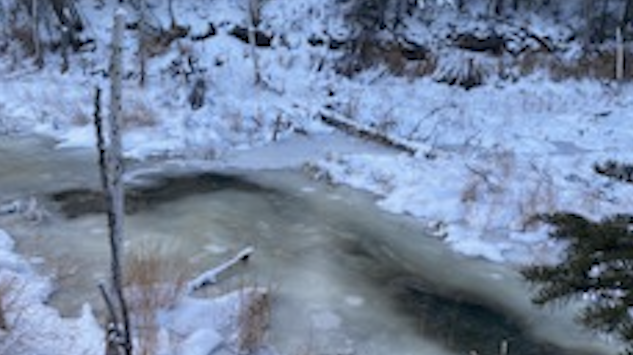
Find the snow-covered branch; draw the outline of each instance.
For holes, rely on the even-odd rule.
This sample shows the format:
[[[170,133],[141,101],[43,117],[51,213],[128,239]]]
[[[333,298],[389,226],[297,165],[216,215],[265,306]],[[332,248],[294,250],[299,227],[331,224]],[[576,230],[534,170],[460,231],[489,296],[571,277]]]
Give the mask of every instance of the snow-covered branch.
[[[250,246],[243,249],[233,257],[225,262],[216,267],[204,272],[189,282],[187,283],[186,292],[190,293],[198,289],[208,285],[217,283],[219,275],[236,265],[248,259],[251,254],[255,251],[254,247]]]

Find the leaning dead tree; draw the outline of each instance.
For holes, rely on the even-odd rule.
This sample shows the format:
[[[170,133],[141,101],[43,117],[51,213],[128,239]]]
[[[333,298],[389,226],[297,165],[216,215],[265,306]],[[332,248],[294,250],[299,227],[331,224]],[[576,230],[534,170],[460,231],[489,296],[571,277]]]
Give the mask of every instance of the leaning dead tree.
[[[102,121],[100,110],[100,90],[97,89],[95,101],[95,121],[101,181],[108,207],[107,214],[111,255],[111,295],[102,285],[100,288],[109,312],[107,348],[107,355],[132,355],[132,344],[128,309],[123,290],[122,259],[122,242],[124,235],[124,228],[125,195],[122,177],[123,173],[122,149],[120,129],[122,107],[121,103],[122,87],[122,40],[125,14],[122,9],[116,12],[113,31],[110,70],[111,83],[109,112],[107,125]]]

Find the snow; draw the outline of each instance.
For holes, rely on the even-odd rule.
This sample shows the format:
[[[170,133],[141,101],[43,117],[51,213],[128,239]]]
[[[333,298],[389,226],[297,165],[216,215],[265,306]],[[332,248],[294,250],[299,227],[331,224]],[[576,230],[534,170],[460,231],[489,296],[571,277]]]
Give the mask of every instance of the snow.
[[[523,263],[555,261],[556,252],[561,250],[547,236],[547,229],[533,221],[533,217],[538,214],[563,210],[598,217],[620,212],[624,214],[631,203],[629,186],[611,183],[608,179],[595,176],[591,165],[602,158],[601,153],[570,154],[548,148],[539,154],[533,150],[531,155],[520,154],[512,147],[490,155],[474,155],[466,157],[448,148],[432,160],[404,155],[379,157],[369,154],[335,155],[316,163],[316,168],[329,180],[368,190],[379,196],[378,204],[387,211],[412,215],[425,221],[456,250],[470,256],[480,256],[498,262]]]
[[[179,354],[196,355],[207,355],[211,354],[221,346],[223,339],[217,332],[211,329],[203,329],[201,330],[197,330],[184,340],[180,347],[178,352]]]
[[[2,302],[2,312],[7,322],[8,328],[0,330],[0,350],[4,353],[15,355],[37,355],[66,354],[70,355],[103,354],[105,349],[105,334],[89,305],[85,304],[78,318],[61,317],[58,311],[45,303],[53,290],[51,282],[45,277],[40,276],[32,269],[27,261],[13,251],[13,241],[7,233],[0,229],[0,298]],[[262,288],[246,288],[213,298],[199,298],[183,295],[176,304],[169,308],[157,310],[159,347],[156,354],[209,355],[224,348],[232,349],[240,345],[236,342],[240,333],[239,318],[246,305],[261,297],[267,297],[267,290]]]
[[[12,251],[13,243],[10,237],[4,231],[0,230],[0,284],[3,316],[6,321],[7,328],[2,330],[2,340],[0,344],[0,349],[3,353],[19,355],[74,354],[95,354],[102,353],[104,335],[88,305],[84,306],[81,316],[77,318],[62,318],[55,309],[44,303],[53,289],[49,280],[37,275],[23,258]]]
[[[380,205],[393,213],[407,213],[428,221],[458,251],[499,261],[524,263],[533,260],[547,244],[543,229],[537,231],[527,225],[529,214],[563,209],[596,217],[625,210],[628,203],[626,187],[616,187],[593,175],[591,165],[606,158],[627,160],[633,144],[630,139],[633,128],[622,124],[629,115],[631,87],[606,85],[593,80],[553,82],[539,76],[489,84],[469,92],[424,78],[413,80],[388,76],[379,68],[365,72],[354,79],[343,78],[320,66],[338,55],[304,43],[312,35],[347,32],[343,22],[327,2],[306,0],[263,7],[263,30],[288,34],[287,44],[274,43],[271,49],[258,49],[266,88],[253,88],[252,62],[249,47],[226,34],[232,23],[245,24],[245,10],[234,2],[220,1],[206,7],[194,1],[176,5],[175,13],[186,23],[203,24],[192,29],[202,33],[211,19],[222,24],[210,42],[172,51],[150,62],[148,85],[142,89],[132,80],[125,81],[125,106],[131,119],[124,135],[125,152],[129,158],[178,157],[214,159],[228,166],[249,166],[253,168],[284,168],[308,161],[334,182],[343,183],[377,193]],[[3,132],[37,132],[57,137],[60,148],[94,147],[91,87],[108,85],[100,75],[85,75],[104,71],[107,46],[97,46],[97,50],[71,62],[71,71],[64,75],[52,70],[36,73],[27,65],[3,63],[0,108]],[[354,125],[365,126],[437,155],[435,162],[418,157],[376,155],[328,149],[327,143],[315,150],[314,143],[332,132],[315,119],[327,105],[332,113]],[[194,77],[211,77],[206,107],[192,112],[186,101],[191,80],[181,73],[187,68],[182,56],[194,58],[205,71],[193,72]],[[99,43],[107,43],[112,22],[108,6],[100,9],[88,6],[86,15],[93,18],[89,30]],[[544,20],[529,19],[530,31],[553,38],[563,38],[570,28],[553,26]],[[461,70],[465,53],[443,56],[438,75],[445,70]],[[441,34],[452,14],[447,12],[424,33]],[[154,10],[160,24],[170,21],[163,3]],[[279,119],[284,127],[278,133],[278,141],[271,145]],[[133,49],[136,41],[128,33],[125,45]],[[134,62],[133,50],[127,50],[129,71]],[[296,129],[308,133],[306,138],[293,138]],[[462,30],[478,26],[476,20],[463,24]],[[304,16],[306,10],[314,14],[307,22]],[[262,148],[257,154],[248,154],[255,148]],[[467,54],[485,60],[479,54]]]
[[[349,32],[332,1],[313,0],[287,1],[263,7],[261,29],[268,33],[284,33],[283,41],[276,36],[270,48],[257,49],[264,85],[253,87],[253,64],[249,46],[228,35],[234,24],[246,24],[245,5],[233,1],[219,0],[212,3],[200,1],[174,2],[176,18],[192,26],[193,33],[204,33],[210,20],[217,25],[217,35],[207,41],[171,44],[166,53],[150,60],[146,87],[140,88],[134,71],[136,39],[126,32],[124,103],[127,118],[123,140],[126,156],[135,159],[172,158],[202,159],[221,167],[246,167],[254,169],[291,168],[306,165],[315,176],[375,193],[378,204],[388,212],[415,216],[455,250],[466,255],[511,264],[555,261],[564,247],[548,238],[547,228],[534,222],[534,214],[564,210],[595,218],[628,211],[633,202],[630,185],[616,183],[593,173],[593,164],[610,159],[633,162],[633,128],[630,124],[633,88],[626,84],[616,85],[593,80],[550,81],[544,73],[518,78],[514,72],[505,73],[515,81],[490,79],[484,86],[468,90],[439,83],[434,80],[447,75],[464,76],[464,63],[471,61],[484,72],[495,72],[499,63],[482,54],[461,52],[451,54],[440,49],[439,68],[430,78],[394,77],[378,66],[352,79],[340,76],[330,66],[341,54],[305,44],[310,36],[342,38]],[[109,86],[104,76],[113,13],[122,11],[108,5],[101,8],[86,5],[84,14],[92,19],[87,30],[97,43],[95,51],[72,57],[69,73],[59,74],[60,57],[53,55],[46,56],[46,70],[36,71],[30,62],[0,55],[0,134],[40,134],[57,138],[57,149],[94,148],[93,88]],[[51,289],[47,281],[34,274],[26,261],[12,252],[12,240],[0,231],[0,280],[15,279],[24,287],[24,302],[30,304],[24,324],[43,328],[43,340],[32,344],[31,354],[46,353],[46,347],[54,347],[64,354],[99,353],[103,347],[101,331],[88,308],[79,319],[63,319],[43,303]],[[517,36],[516,50],[536,44],[521,39],[524,30],[561,42],[570,36],[570,28],[535,18],[526,18],[522,31],[501,23],[492,27],[478,20],[461,21],[458,16],[434,6],[420,17],[435,17],[424,30],[411,26],[411,37],[416,42],[437,46],[458,19],[461,33],[498,31],[512,33]],[[182,313],[165,315],[185,338],[179,351],[187,355],[213,352],[227,337],[199,316],[214,313],[207,301],[188,299],[181,306]],[[317,119],[325,107],[351,124],[368,128],[420,149],[421,154],[413,156],[342,137]],[[191,110],[187,98],[196,78],[208,78],[206,104],[201,110]],[[170,22],[165,3],[156,5],[154,21],[164,25]],[[565,57],[569,60],[579,57],[579,46],[570,41]],[[46,334],[54,329],[61,340],[57,346]],[[434,5],[451,7],[452,1],[438,1]],[[418,1],[419,7],[430,7],[429,1]]]

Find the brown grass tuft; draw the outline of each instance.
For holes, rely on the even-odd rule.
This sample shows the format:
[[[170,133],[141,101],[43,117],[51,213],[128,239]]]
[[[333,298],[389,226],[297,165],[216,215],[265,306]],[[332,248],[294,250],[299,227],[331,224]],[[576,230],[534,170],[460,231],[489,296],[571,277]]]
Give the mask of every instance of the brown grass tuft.
[[[157,116],[156,112],[150,107],[146,103],[136,101],[129,104],[129,106],[125,110],[123,117],[123,123],[125,128],[153,127],[157,124],[156,116]]]
[[[24,25],[23,26],[15,25],[10,28],[10,37],[17,43],[18,43],[23,50],[25,55],[28,57],[33,57],[36,53],[36,45],[34,41],[32,27]]]
[[[554,80],[577,79],[581,79],[588,78],[610,80],[615,79],[615,50],[609,48],[608,50],[588,51],[579,58],[572,61],[564,61],[557,58],[552,54],[539,52],[527,53],[519,57],[516,61],[516,65],[519,69],[520,75],[528,75],[533,73],[540,69],[546,70]],[[633,78],[633,65],[631,65],[630,59],[633,53],[627,52],[625,55],[625,65],[624,78],[627,79]]]
[[[8,310],[11,306],[12,301],[11,298],[11,293],[14,287],[12,281],[7,279],[3,279],[0,283],[0,330],[5,332],[9,330],[9,323],[7,319],[7,314]]]
[[[186,267],[178,261],[178,257],[168,255],[166,251],[158,246],[145,243],[141,243],[142,245],[127,256],[125,268],[125,283],[128,293],[128,304],[134,328],[136,333],[138,354],[143,355],[153,355],[157,349],[159,328],[156,322],[157,312],[163,309],[168,309],[174,306],[184,290],[187,279]]]
[[[246,354],[251,354],[260,349],[264,342],[268,327],[270,323],[271,311],[271,300],[268,290],[257,288],[245,288],[243,291],[238,322],[238,346],[241,353]]]
[[[13,354],[23,341],[25,337],[34,335],[18,329],[23,315],[26,311],[27,305],[23,304],[19,302],[20,296],[24,291],[26,284],[20,282],[18,278],[13,275],[7,274],[2,274],[0,278],[0,354]]]

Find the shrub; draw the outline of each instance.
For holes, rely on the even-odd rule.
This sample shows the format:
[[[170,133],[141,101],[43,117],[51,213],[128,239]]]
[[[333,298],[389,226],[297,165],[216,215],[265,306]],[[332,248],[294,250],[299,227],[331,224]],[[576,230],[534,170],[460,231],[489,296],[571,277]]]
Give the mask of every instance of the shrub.
[[[125,268],[125,285],[128,292],[128,305],[134,330],[136,334],[138,353],[142,355],[154,355],[158,345],[158,326],[155,321],[158,310],[172,308],[182,294],[187,281],[185,268],[174,257],[169,255],[157,245],[149,245],[143,242],[142,245],[127,256]]]

